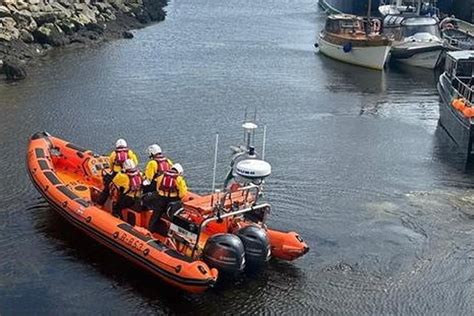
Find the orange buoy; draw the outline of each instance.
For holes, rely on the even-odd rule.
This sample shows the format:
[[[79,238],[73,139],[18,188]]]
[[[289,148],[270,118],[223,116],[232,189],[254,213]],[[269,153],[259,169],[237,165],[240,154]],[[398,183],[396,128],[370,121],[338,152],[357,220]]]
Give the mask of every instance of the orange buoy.
[[[463,100],[461,99],[454,99],[452,102],[452,106],[456,109],[461,112],[463,112],[463,110],[464,110],[466,106]]]
[[[470,118],[474,117],[474,108],[469,106],[466,106],[462,112],[463,112],[463,114],[466,118]]]

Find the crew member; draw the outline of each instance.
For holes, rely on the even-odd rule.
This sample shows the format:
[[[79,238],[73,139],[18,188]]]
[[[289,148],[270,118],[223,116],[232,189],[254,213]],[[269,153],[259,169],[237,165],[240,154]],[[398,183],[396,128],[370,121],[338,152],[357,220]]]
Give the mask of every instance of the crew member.
[[[123,168],[124,172],[118,172],[114,178],[113,177],[112,183],[115,185],[119,192],[118,200],[114,203],[112,213],[115,216],[121,218],[121,210],[125,208],[129,208],[133,206],[139,202],[141,196],[142,180],[142,174],[138,169],[134,161],[130,159],[126,159],[123,164]]]
[[[123,139],[118,139],[116,142],[115,149],[109,156],[109,162],[111,167],[115,173],[120,172],[123,166],[123,164],[127,159],[131,159],[138,166],[138,160],[136,155],[133,151],[128,148],[127,142]]]
[[[138,166],[138,160],[136,155],[133,151],[128,148],[127,142],[123,139],[118,139],[115,145],[115,149],[109,156],[110,172],[104,172],[103,178],[104,188],[98,200],[98,204],[101,205],[105,204],[110,194],[110,184],[117,173],[122,171],[123,164],[127,159],[131,159]]]
[[[150,220],[149,227],[149,232],[156,232],[159,221],[162,215],[167,209],[170,203],[180,201],[187,193],[187,186],[183,176],[183,167],[178,163],[172,165],[171,169],[158,176],[156,180],[157,195],[156,196],[151,204],[153,210],[153,214]]]
[[[147,151],[150,159],[147,164],[145,170],[145,177],[143,191],[145,193],[156,192],[156,178],[162,174],[166,171],[170,169],[173,164],[171,160],[164,156],[160,146],[156,144],[153,144],[148,147]]]

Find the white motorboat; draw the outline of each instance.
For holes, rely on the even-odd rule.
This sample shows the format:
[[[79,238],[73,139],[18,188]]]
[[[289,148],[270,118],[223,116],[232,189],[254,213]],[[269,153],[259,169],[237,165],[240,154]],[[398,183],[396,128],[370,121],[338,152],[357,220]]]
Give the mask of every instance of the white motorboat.
[[[441,59],[444,47],[439,30],[437,18],[412,15],[407,16],[403,15],[388,15],[384,18],[383,25],[383,34],[393,40],[391,54],[391,58],[399,62],[413,66],[424,68],[434,69],[439,63]]]
[[[407,15],[405,14],[413,15],[430,16],[435,17],[439,16],[439,10],[434,4],[435,1],[431,0],[390,0],[386,2],[382,2],[378,9],[380,14],[383,16],[392,15]]]

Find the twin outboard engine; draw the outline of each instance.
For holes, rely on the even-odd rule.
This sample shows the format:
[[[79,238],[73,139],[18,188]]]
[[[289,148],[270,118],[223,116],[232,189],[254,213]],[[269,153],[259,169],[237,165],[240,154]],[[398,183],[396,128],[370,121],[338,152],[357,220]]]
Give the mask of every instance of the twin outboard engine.
[[[238,237],[232,234],[217,234],[208,239],[203,251],[203,259],[208,265],[217,269],[221,272],[232,273],[241,272],[245,267],[245,252],[243,243]]]
[[[240,229],[235,233],[240,239],[244,245],[246,262],[248,267],[252,267],[256,268],[260,267],[264,264],[269,260],[271,256],[271,252],[270,243],[266,232],[263,228],[256,226],[247,226]]]

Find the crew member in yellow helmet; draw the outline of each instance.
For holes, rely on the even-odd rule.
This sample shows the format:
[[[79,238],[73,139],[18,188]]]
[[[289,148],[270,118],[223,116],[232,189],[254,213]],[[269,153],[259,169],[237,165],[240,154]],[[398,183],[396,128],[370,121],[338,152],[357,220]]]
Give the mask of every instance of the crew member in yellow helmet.
[[[156,192],[156,178],[165,172],[165,171],[170,170],[173,163],[170,159],[163,155],[162,150],[160,146],[156,144],[152,144],[146,149],[150,159],[147,164],[145,170],[144,193],[152,192]]]
[[[156,179],[157,191],[156,199],[155,197],[151,204],[153,210],[153,214],[150,220],[149,227],[149,232],[156,232],[159,221],[162,215],[167,209],[170,204],[171,203],[179,201],[187,194],[187,186],[183,174],[183,167],[178,163],[172,165],[171,169],[162,174]]]
[[[138,169],[134,161],[128,158],[123,164],[123,168],[124,172],[118,172],[112,181],[117,188],[119,192],[119,196],[117,201],[113,204],[112,214],[117,217],[121,217],[121,210],[125,208],[129,208],[140,202],[142,185],[142,174]]]
[[[118,139],[115,145],[115,149],[109,156],[110,172],[105,172],[103,176],[103,180],[104,188],[98,200],[98,204],[101,205],[105,204],[110,194],[110,185],[113,179],[118,172],[122,171],[123,165],[126,160],[131,159],[138,166],[138,160],[136,154],[131,150],[128,147],[126,140],[122,139]]]

